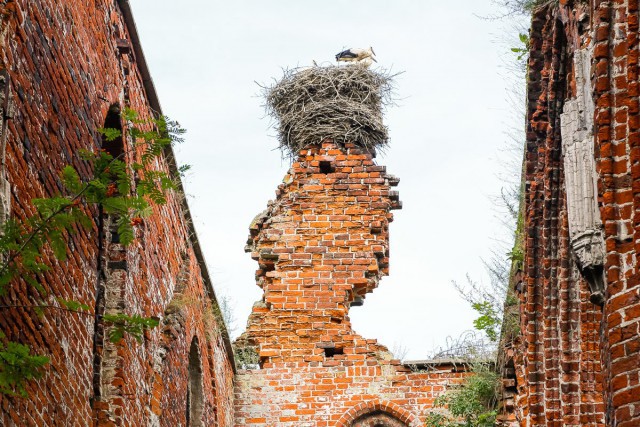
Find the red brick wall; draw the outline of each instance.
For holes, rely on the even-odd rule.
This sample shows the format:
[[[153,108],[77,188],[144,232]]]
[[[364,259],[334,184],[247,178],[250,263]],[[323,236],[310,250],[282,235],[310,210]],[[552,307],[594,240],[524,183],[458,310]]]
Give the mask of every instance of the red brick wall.
[[[106,309],[161,318],[161,326],[146,333],[141,344],[130,337],[115,345],[103,338],[109,331],[94,327],[94,317],[51,311],[40,318],[30,309],[2,310],[0,327],[9,339],[30,344],[36,351],[52,357],[43,379],[29,384],[30,399],[0,397],[0,424],[10,426],[86,426],[99,419],[99,425],[184,425],[187,405],[188,357],[192,338],[197,336],[202,367],[204,398],[204,419],[208,425],[232,425],[232,366],[222,328],[210,313],[215,301],[189,224],[183,199],[176,195],[136,229],[136,243],[125,249],[115,242],[107,223],[104,230],[105,251],[98,264],[98,211],[93,212],[96,226],[89,231],[80,230],[71,237],[70,259],[63,263],[46,259],[53,268],[41,281],[50,296],[82,301],[95,309],[97,289],[104,285]],[[157,108],[152,85],[144,81],[144,61],[133,47],[137,39],[131,20],[124,17],[125,1],[108,0],[63,2],[51,0],[2,0],[0,6],[3,18],[0,45],[0,65],[9,75],[14,112],[8,123],[6,177],[11,186],[12,212],[18,219],[34,213],[29,200],[60,191],[59,170],[71,162],[85,177],[91,173],[77,155],[78,149],[98,149],[101,140],[96,130],[104,124],[108,108],[113,102],[132,107],[148,118]],[[26,285],[17,282],[2,303],[32,305],[36,293]],[[94,377],[94,359],[100,364]],[[94,332],[99,336],[94,350]]]
[[[411,426],[421,425],[436,396],[444,391],[446,385],[459,382],[465,374],[448,369],[427,373],[413,373],[394,360],[386,348],[373,340],[363,338],[352,330],[348,315],[351,304],[377,287],[380,278],[388,273],[389,256],[388,239],[389,224],[393,218],[390,211],[400,207],[397,193],[389,189],[399,181],[387,174],[385,167],[376,165],[371,153],[351,144],[343,147],[329,141],[302,151],[276,192],[277,198],[253,221],[247,249],[258,262],[257,283],[264,291],[263,300],[255,305],[246,330],[237,345],[256,347],[262,369],[240,372],[236,384],[236,425],[291,426],[348,426],[361,416],[384,407],[387,416]]]
[[[593,13],[595,37],[594,70],[596,109],[596,145],[600,180],[601,212],[606,234],[607,264],[607,298],[604,308],[602,331],[602,365],[604,369],[604,387],[608,424],[620,427],[640,425],[640,274],[637,257],[640,239],[640,217],[637,211],[640,206],[640,135],[638,64],[639,47],[638,34],[638,0],[595,2]]]
[[[354,298],[363,297],[377,286],[380,277],[388,274],[388,226],[393,217],[389,210],[399,207],[397,196],[390,191],[390,184],[384,167],[375,165],[372,156],[354,147],[344,151],[326,142],[323,147],[301,152],[299,161],[294,164],[278,189],[276,200],[252,223],[248,248],[261,267],[256,273],[257,284],[264,290],[263,304],[255,306],[242,339],[259,344],[259,354],[264,363],[299,361],[317,362],[323,360],[325,347],[341,349],[348,360],[363,360],[381,350],[374,340],[365,340],[352,332],[347,312]],[[325,162],[334,172],[322,173],[319,162]]]
[[[588,287],[582,279],[570,254],[569,236],[560,133],[560,116],[562,101],[570,96],[571,52],[573,41],[567,42],[566,28],[552,8],[535,15],[532,22],[531,41],[527,142],[525,164],[526,183],[525,194],[525,249],[526,255],[524,268],[526,285],[522,298],[522,356],[519,372],[519,394],[516,404],[522,418],[532,425],[560,426],[600,425],[603,421],[603,408],[599,385],[598,336],[599,308],[589,302]]]
[[[525,280],[526,286],[521,296],[522,332],[519,360],[517,409],[523,425],[532,426],[590,425],[633,426],[640,424],[640,284],[636,257],[639,223],[635,213],[638,205],[640,159],[638,125],[638,2],[634,0],[574,2],[563,0],[560,5],[541,8],[533,15],[529,66],[527,140],[525,164],[525,231],[526,237]],[[597,167],[598,205],[604,227],[606,251],[605,269],[606,287],[604,307],[589,303],[589,289],[579,272],[570,251],[566,193],[560,130],[560,114],[566,101],[577,95],[573,57],[576,49],[593,48],[590,77],[595,105],[595,158]]]
[[[352,427],[353,422],[366,415],[382,411],[385,417],[403,423],[397,425],[414,427],[423,426],[428,412],[432,409],[434,398],[445,392],[448,387],[461,382],[466,373],[456,371],[450,367],[423,373],[413,372],[399,364],[388,361],[350,362],[342,360],[335,363],[329,361],[313,363],[300,362],[276,363],[259,370],[240,371],[236,378],[236,426],[325,427]]]

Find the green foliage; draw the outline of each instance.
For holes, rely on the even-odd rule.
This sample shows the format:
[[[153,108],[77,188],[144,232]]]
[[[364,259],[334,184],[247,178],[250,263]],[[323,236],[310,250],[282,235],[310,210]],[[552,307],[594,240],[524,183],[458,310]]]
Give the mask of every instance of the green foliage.
[[[484,302],[473,303],[471,307],[481,315],[473,321],[474,326],[477,330],[485,332],[488,337],[492,342],[496,342],[499,338],[500,334],[500,330],[502,323],[501,313],[497,312],[492,304],[487,301],[482,301]]]
[[[524,260],[525,255],[524,250],[524,216],[522,210],[523,201],[522,198],[522,193],[520,196],[520,208],[518,213],[515,234],[515,240],[514,245],[511,251],[507,254],[511,261],[512,261],[513,269],[517,270],[522,268]],[[521,193],[523,191],[521,188]]]
[[[514,246],[511,251],[507,253],[508,258],[513,262],[519,262],[521,263],[524,259],[524,253],[522,249],[523,248],[517,247],[519,246]]]
[[[138,342],[142,341],[143,334],[145,330],[158,326],[159,322],[158,318],[147,318],[136,315],[130,316],[123,314],[117,314],[113,315],[104,315],[103,319],[107,324],[111,326],[109,333],[109,338],[112,343],[117,343],[124,338],[125,334],[129,334],[135,338]]]
[[[522,7],[525,11],[530,13],[534,11],[536,7],[545,3],[549,3],[549,1],[547,0],[520,0]]]
[[[459,388],[451,390],[440,396],[435,401],[434,406],[447,409],[440,412],[435,411],[428,415],[426,426],[431,427],[494,427],[497,414],[496,408],[499,377],[488,364],[477,364],[474,368],[474,372]]]
[[[107,141],[113,141],[118,138],[122,135],[121,131],[119,129],[109,128],[101,128],[97,130],[104,136]]]
[[[90,309],[90,307],[86,304],[81,303],[77,301],[70,300],[66,300],[61,298],[57,298],[57,300],[63,308],[64,307],[66,310],[74,312],[87,311],[91,310]]]
[[[31,349],[27,346],[13,342],[9,342],[5,343],[5,335],[0,331],[0,394],[15,396],[28,397],[25,387],[27,381],[42,377],[42,368],[49,362],[49,358],[45,356],[31,354]]]
[[[191,165],[182,165],[178,167],[178,171],[181,177],[184,177],[186,173],[187,172],[191,169]]]
[[[259,364],[260,360],[259,354],[257,348],[252,346],[248,346],[242,347],[234,346],[234,358],[236,365],[237,369],[248,369]]]
[[[519,61],[526,57],[528,54],[530,46],[530,42],[529,37],[527,34],[521,33],[519,35],[519,39],[523,46],[511,48],[511,51],[518,54],[517,59]]]
[[[172,144],[182,142],[184,131],[179,124],[164,117],[143,120],[134,110],[125,109],[121,117],[129,124],[126,133],[131,143],[130,150],[115,157],[105,150],[94,152],[87,150],[78,151],[79,158],[90,163],[94,175],[84,179],[73,166],[67,165],[59,172],[64,191],[60,194],[31,200],[36,212],[24,221],[9,219],[1,226],[0,239],[0,296],[4,296],[15,281],[23,281],[37,290],[41,297],[46,296],[45,288],[41,285],[42,273],[50,270],[50,255],[61,261],[66,260],[69,250],[68,236],[83,228],[91,229],[98,220],[91,216],[90,206],[99,206],[104,214],[112,215],[116,222],[121,244],[128,245],[135,240],[135,227],[144,224],[143,218],[150,217],[154,205],[166,204],[168,192],[180,188],[167,170],[157,168],[158,160]],[[28,346],[13,342],[2,342],[0,346],[0,394],[26,396],[25,383],[39,377],[40,369],[49,362],[47,357],[33,354]],[[127,333],[140,341],[145,330],[157,326],[158,320],[134,315],[115,314],[103,316],[103,320],[111,326],[109,337],[112,342],[119,342]],[[20,307],[33,309],[39,316],[44,316],[44,309],[56,309],[78,314],[89,314],[91,307],[81,302],[56,298],[60,305],[54,306],[36,302],[31,306],[2,306],[2,308]],[[99,129],[105,140],[112,141],[124,135],[119,129]],[[178,173],[184,173],[189,167],[181,167]],[[0,341],[5,341],[5,335],[0,335]]]
[[[0,295],[6,294],[7,287],[15,278],[20,277],[43,293],[44,291],[38,282],[38,275],[49,270],[49,266],[42,262],[45,258],[46,246],[50,248],[57,259],[64,261],[67,256],[68,245],[65,235],[75,232],[78,227],[91,228],[94,222],[87,212],[86,205],[101,205],[105,213],[116,216],[121,243],[128,245],[135,239],[134,227],[142,223],[142,219],[152,214],[152,204],[166,204],[167,192],[179,188],[175,180],[166,170],[153,170],[153,163],[172,143],[182,141],[183,130],[178,124],[163,117],[144,121],[133,110],[127,109],[123,112],[123,118],[134,124],[128,131],[134,142],[134,155],[140,158],[142,162],[134,162],[130,168],[124,158],[128,153],[124,153],[116,158],[104,150],[96,153],[86,150],[79,152],[81,158],[92,163],[94,175],[91,179],[82,180],[76,169],[68,164],[59,174],[66,193],[32,200],[37,213],[22,223],[10,219],[5,223],[0,238],[0,252],[12,254],[0,266]],[[107,140],[112,140],[122,135],[118,129],[99,129]],[[137,181],[136,191],[132,193],[133,172]]]

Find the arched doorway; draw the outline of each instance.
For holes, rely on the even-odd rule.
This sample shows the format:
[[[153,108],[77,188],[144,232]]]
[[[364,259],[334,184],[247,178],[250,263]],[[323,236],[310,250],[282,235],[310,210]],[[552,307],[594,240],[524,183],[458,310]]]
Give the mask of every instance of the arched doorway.
[[[407,424],[406,424],[390,414],[379,410],[367,413],[360,416],[352,422],[350,427],[407,427]]]

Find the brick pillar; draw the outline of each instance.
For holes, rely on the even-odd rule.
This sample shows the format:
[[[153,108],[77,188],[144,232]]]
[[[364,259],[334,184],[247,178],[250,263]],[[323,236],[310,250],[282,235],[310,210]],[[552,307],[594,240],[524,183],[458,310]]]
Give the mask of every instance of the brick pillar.
[[[326,140],[322,145],[303,150],[278,188],[277,197],[253,222],[247,248],[260,267],[256,274],[257,283],[264,291],[263,301],[255,305],[246,332],[240,340],[258,346],[261,364],[288,361],[321,361],[328,355],[349,360],[360,360],[385,350],[376,344],[375,340],[364,340],[352,332],[348,311],[354,301],[359,302],[376,287],[381,276],[387,275],[389,262],[388,227],[393,218],[390,211],[400,207],[397,193],[389,189],[398,183],[398,179],[386,174],[386,168],[375,164],[371,153],[349,143],[343,147]]]

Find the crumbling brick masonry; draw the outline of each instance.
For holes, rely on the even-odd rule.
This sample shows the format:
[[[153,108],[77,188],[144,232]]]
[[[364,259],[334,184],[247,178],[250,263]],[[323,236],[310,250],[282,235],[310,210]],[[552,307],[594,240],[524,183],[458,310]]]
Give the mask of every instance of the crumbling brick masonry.
[[[362,301],[366,294],[376,288],[381,277],[388,274],[389,260],[388,234],[393,210],[400,208],[398,193],[390,189],[398,184],[398,179],[386,173],[385,167],[376,165],[371,152],[351,143],[343,145],[328,140],[301,151],[276,193],[277,197],[251,224],[247,249],[259,265],[256,275],[257,284],[264,290],[263,300],[255,304],[246,331],[236,344],[246,348],[254,348],[259,357],[259,368],[240,371],[236,378],[236,425],[332,427],[377,425],[376,420],[390,426],[422,426],[435,397],[463,378],[465,369],[458,371],[451,365],[442,366],[434,365],[430,371],[414,372],[393,358],[386,348],[374,340],[362,338],[352,330],[348,315],[351,306]]]

